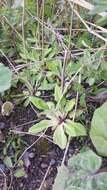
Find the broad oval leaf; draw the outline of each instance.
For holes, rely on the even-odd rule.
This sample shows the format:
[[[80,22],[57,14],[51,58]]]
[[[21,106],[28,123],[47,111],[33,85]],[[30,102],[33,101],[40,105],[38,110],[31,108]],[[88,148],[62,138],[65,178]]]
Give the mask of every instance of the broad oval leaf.
[[[66,122],[64,124],[65,129],[67,134],[72,137],[82,136],[86,136],[86,130],[84,126],[80,123],[74,122],[70,120],[66,120]]]
[[[51,101],[50,101],[48,102],[47,103],[47,104],[49,108],[50,109],[54,109],[55,108],[55,104]]]
[[[96,172],[101,166],[102,161],[100,157],[97,155],[91,150],[87,150],[87,151],[79,153],[80,154],[75,155],[69,159],[68,164],[69,168],[72,168],[74,170],[78,168],[78,170],[82,170],[81,169],[87,172],[92,173]]]
[[[66,146],[67,142],[67,138],[64,132],[63,125],[59,125],[59,127],[58,125],[54,133],[53,138],[54,143],[58,145],[61,149],[64,149]]]
[[[11,85],[12,75],[12,73],[10,69],[6,67],[2,64],[0,64],[0,93],[3,93],[4,91],[9,89]]]
[[[29,96],[29,101],[36,107],[41,110],[44,110],[49,109],[48,105],[47,104],[44,100],[40,99],[41,98],[31,96],[30,98]]]
[[[101,107],[96,109],[93,116],[91,126],[90,135],[92,142],[94,145],[99,154],[101,154],[103,156],[107,156],[107,102],[105,102]]]
[[[6,166],[11,168],[13,166],[11,158],[8,156],[7,155],[4,159],[4,162]]]
[[[48,62],[48,60],[46,64],[48,70],[52,71],[52,73],[58,75],[59,73],[60,68],[62,67],[62,63],[61,60],[57,60],[53,61],[49,62],[51,61]]]
[[[50,127],[50,120],[43,120],[38,123],[34,125],[30,128],[29,127],[29,132],[35,134],[36,134],[43,131],[49,127]]]
[[[53,190],[65,190],[66,188],[66,182],[68,178],[69,172],[67,168],[65,167],[67,166],[62,165],[62,166],[58,168],[58,171],[57,176],[55,180],[55,182],[53,186]]]
[[[106,190],[107,188],[107,172],[102,172],[100,173],[99,173],[95,175],[94,176],[91,181],[91,182],[93,185],[94,186],[95,182],[96,184],[96,189],[99,190]],[[93,187],[93,188],[94,188],[94,187]]]
[[[75,99],[71,99],[73,100],[68,100],[65,107],[65,111],[66,113],[70,112],[73,108],[75,104]]]
[[[62,166],[58,168],[58,174],[57,174],[53,188],[53,190],[106,190],[107,188],[107,174],[106,172],[102,173],[97,173],[97,172],[100,168],[102,163],[102,159],[91,150],[89,149],[84,152],[81,152],[76,155],[72,156],[68,161],[68,165],[67,166],[63,165]],[[84,182],[85,179],[85,184]]]
[[[42,81],[40,88],[39,86],[39,90],[43,90],[41,91],[45,90],[43,91],[53,90],[55,85],[56,84],[50,83],[45,79],[44,78],[43,83]]]
[[[21,169],[17,169],[14,174],[14,176],[18,178],[23,177],[27,174],[26,173],[24,169],[25,168],[19,168]]]

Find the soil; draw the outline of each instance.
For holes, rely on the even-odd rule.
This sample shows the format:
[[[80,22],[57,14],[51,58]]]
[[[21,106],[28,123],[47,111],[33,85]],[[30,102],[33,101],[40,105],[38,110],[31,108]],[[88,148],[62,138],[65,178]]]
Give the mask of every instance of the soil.
[[[4,174],[7,176],[7,182],[8,186],[10,186],[9,190],[39,190],[39,188],[48,169],[49,169],[46,179],[43,186],[41,190],[52,190],[52,185],[54,181],[55,177],[57,173],[57,167],[60,166],[63,157],[63,153],[64,153],[60,148],[51,142],[50,142],[43,138],[41,138],[36,144],[27,151],[25,155],[27,156],[27,160],[25,165],[26,175],[25,177],[17,178],[11,175],[14,170],[10,170],[6,168],[2,168],[4,172],[0,172],[0,190],[5,190],[5,186],[3,189],[3,184],[5,184],[5,178]],[[36,115],[34,111],[30,108],[18,108],[8,117],[0,117],[0,123],[5,124],[5,127],[8,132],[7,133],[8,135],[11,130],[17,130],[27,132],[29,127],[31,127],[34,122],[32,122],[36,119]],[[67,156],[66,161],[72,155],[78,153],[81,148],[85,146],[92,146],[87,138],[81,138],[79,139],[73,139],[71,142]],[[24,135],[20,135],[22,140],[27,143],[27,146],[21,147],[23,154],[23,151],[35,141],[38,137],[33,136],[25,134]],[[107,165],[107,159],[103,159],[103,166],[106,167]],[[4,167],[3,162],[2,156],[1,155],[0,166]],[[1,148],[6,145],[0,145],[0,150]],[[12,134],[9,135],[14,135],[13,131]],[[30,154],[29,159],[28,158],[28,154],[29,156]],[[50,130],[48,133],[50,134]],[[2,132],[5,133],[7,132]]]

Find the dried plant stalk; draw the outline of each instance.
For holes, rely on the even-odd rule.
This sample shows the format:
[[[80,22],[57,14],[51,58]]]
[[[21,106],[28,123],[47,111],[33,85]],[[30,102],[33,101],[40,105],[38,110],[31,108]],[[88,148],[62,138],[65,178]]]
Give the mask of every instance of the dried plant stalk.
[[[90,3],[84,0],[69,0],[72,2],[79,5],[80,6],[91,11],[94,7],[95,6]],[[107,16],[107,13],[105,12],[100,13],[98,14],[103,17]]]

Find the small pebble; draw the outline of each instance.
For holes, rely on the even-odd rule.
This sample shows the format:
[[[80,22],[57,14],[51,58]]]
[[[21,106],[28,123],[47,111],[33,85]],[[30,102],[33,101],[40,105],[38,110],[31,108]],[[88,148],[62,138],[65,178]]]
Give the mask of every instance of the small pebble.
[[[24,178],[28,178],[28,177],[27,173],[24,177]]]
[[[20,187],[23,187],[23,183],[20,183]]]
[[[42,163],[41,166],[41,168],[44,168],[42,169],[47,168],[47,164]]]
[[[0,164],[0,170],[4,172],[6,168],[4,164]]]
[[[57,162],[53,159],[52,159],[50,164],[53,165]]]
[[[42,161],[42,160],[41,156],[38,160],[41,161]]]
[[[0,122],[0,129],[2,129],[6,128],[6,124],[4,122]]]
[[[29,158],[34,158],[35,157],[35,153],[31,152],[30,154],[29,152]]]

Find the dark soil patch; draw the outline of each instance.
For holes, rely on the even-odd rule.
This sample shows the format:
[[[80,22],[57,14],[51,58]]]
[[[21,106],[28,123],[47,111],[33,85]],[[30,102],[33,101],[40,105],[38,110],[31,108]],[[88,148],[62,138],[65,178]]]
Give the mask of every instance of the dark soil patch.
[[[17,178],[13,177],[10,190],[38,190],[45,175],[50,164],[51,162],[51,166],[50,168],[42,189],[43,190],[52,190],[52,185],[54,181],[55,177],[57,173],[57,167],[60,166],[63,157],[63,153],[64,153],[62,150],[52,143],[43,138],[42,138],[30,149],[26,152],[30,155],[29,162],[30,160],[30,164],[27,168],[25,165],[26,175],[25,177]],[[5,118],[7,117],[0,117],[0,122],[5,122],[6,132],[8,136],[10,130],[28,131],[28,128],[32,126],[33,123],[35,123],[36,115],[34,111],[30,108],[19,108],[15,110],[14,111],[9,118]],[[81,148],[85,146],[91,146],[90,141],[85,138],[80,138],[78,139],[73,139],[71,142],[69,149],[68,154],[66,159],[72,155],[78,153]],[[29,135],[20,135],[23,140],[29,145],[22,147],[22,154],[26,147],[31,145],[38,137],[33,136]],[[10,171],[7,169],[5,169],[8,180],[8,184],[10,184]],[[2,175],[2,179],[0,176],[0,181],[1,187],[0,185],[0,190],[3,190],[3,186],[2,186],[4,178],[3,173]],[[104,167],[106,167],[107,163],[107,159],[103,159]],[[3,164],[2,156],[1,154],[1,161]],[[1,146],[1,150],[3,145]],[[13,135],[15,135],[14,132]]]

